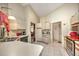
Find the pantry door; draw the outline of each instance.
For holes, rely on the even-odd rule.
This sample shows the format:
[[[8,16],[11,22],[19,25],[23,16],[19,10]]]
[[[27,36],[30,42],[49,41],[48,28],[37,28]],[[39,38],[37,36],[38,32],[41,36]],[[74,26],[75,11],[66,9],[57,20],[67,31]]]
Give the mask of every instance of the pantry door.
[[[61,22],[55,22],[57,23],[53,23],[52,31],[53,29],[52,33],[53,31],[53,41],[55,41],[61,43],[62,42],[61,37],[62,34],[60,33],[62,32],[61,29]]]

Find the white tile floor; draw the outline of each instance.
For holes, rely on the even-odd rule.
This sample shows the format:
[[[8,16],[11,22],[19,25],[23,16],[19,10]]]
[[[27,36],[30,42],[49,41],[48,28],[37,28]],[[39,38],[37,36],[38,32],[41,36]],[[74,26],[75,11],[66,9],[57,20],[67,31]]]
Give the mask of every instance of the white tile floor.
[[[55,43],[49,44],[45,44],[40,42],[36,42],[35,44],[39,44],[43,46],[44,46],[44,48],[41,55],[44,56],[68,56],[68,54],[67,54],[65,49],[61,46],[61,43],[53,42]]]

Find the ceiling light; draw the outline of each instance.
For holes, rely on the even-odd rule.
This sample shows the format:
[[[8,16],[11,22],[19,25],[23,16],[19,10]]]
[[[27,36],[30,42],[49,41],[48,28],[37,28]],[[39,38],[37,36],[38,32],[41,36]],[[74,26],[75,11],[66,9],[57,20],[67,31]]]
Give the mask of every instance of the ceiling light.
[[[8,19],[11,20],[15,20],[17,19],[13,16],[8,16]]]

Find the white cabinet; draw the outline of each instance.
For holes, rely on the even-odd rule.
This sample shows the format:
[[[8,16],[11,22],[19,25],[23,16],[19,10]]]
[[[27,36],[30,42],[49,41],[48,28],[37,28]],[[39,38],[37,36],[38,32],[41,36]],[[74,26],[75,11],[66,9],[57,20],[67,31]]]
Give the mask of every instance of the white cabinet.
[[[71,18],[70,24],[71,22],[71,24],[78,23],[79,21],[79,14],[77,13],[75,13]]]
[[[40,19],[41,26],[42,30],[42,42],[47,43],[51,42],[50,41],[50,26],[51,28],[50,24],[51,25],[49,21],[46,17],[44,17]]]
[[[50,29],[50,23],[48,22],[41,22],[42,26],[42,29]]]
[[[45,29],[50,29],[50,23],[45,23]]]
[[[74,15],[73,15],[70,22],[71,26],[71,30],[73,31],[77,31],[79,34],[79,14],[77,13]]]
[[[42,40],[43,42],[48,44],[50,41],[50,30],[49,29],[46,29],[42,30]]]
[[[36,38],[36,41],[42,41],[42,27],[41,23],[37,23],[36,26],[36,32],[35,30],[36,36],[35,34]]]
[[[42,17],[41,19],[40,17],[40,22],[42,26],[42,29],[50,29],[50,22],[48,18],[44,17]]]

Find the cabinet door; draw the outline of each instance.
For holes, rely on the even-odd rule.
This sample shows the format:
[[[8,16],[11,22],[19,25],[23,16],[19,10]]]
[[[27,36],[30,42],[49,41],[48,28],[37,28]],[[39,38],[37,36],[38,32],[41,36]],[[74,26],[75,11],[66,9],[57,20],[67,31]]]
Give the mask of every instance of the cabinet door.
[[[77,41],[75,41],[75,55],[78,56],[79,56],[79,42]]]
[[[45,24],[46,28],[44,29],[50,29],[50,23],[47,23]]]
[[[72,17],[70,22],[71,24],[78,23],[79,22],[79,18],[78,13],[73,16]]]

